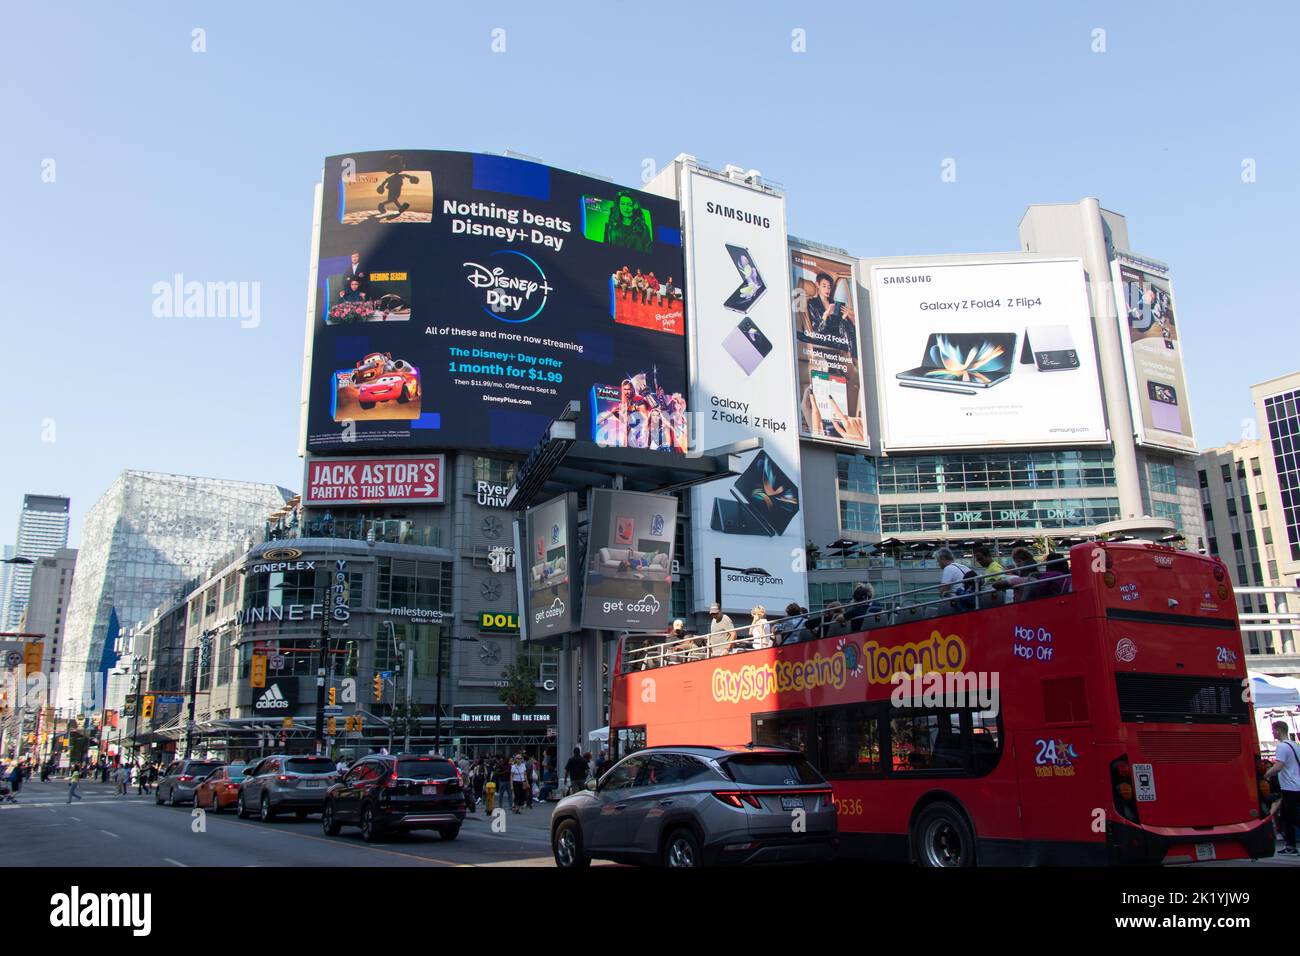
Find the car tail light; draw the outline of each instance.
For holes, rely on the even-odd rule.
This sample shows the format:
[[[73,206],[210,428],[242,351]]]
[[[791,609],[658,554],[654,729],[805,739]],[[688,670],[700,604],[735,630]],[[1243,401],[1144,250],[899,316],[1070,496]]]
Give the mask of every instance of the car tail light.
[[[236,791],[239,789],[239,785],[236,783],[226,783],[226,789],[230,791]]]
[[[756,795],[747,792],[727,790],[729,791],[714,791],[713,795],[722,802],[735,808],[742,808],[746,804],[756,808],[761,808],[761,803]]]
[[[1110,766],[1113,792],[1114,805],[1117,813],[1126,819],[1134,823],[1140,823],[1137,806],[1134,800],[1134,789],[1131,781],[1132,777],[1131,767],[1125,754],[1111,762]]]
[[[382,780],[382,786],[389,789],[397,787],[398,777],[396,767]]]
[[[290,778],[288,775],[284,774],[277,775],[277,779],[282,782],[288,781]]]
[[[1224,581],[1225,576],[1225,572],[1222,564],[1216,563],[1213,569],[1213,574],[1216,581],[1220,582]]]
[[[178,777],[178,782],[187,782],[195,778],[192,775],[184,774]]]

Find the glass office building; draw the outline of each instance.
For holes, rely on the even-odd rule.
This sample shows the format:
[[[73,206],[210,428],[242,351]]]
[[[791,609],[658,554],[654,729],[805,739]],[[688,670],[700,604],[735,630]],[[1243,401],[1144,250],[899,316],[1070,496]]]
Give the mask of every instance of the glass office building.
[[[19,522],[17,541],[12,555],[33,561],[54,555],[57,551],[67,546],[70,502],[66,496],[24,495]],[[15,564],[8,567],[10,571],[0,596],[0,630],[15,631],[28,603],[34,564]]]
[[[284,505],[293,493],[274,485],[137,471],[125,471],[86,514],[65,634],[63,661],[54,704],[76,713],[91,695],[92,676],[99,671],[113,611],[122,630],[143,619],[188,581],[200,575],[234,549],[246,547],[261,537],[266,516]]]

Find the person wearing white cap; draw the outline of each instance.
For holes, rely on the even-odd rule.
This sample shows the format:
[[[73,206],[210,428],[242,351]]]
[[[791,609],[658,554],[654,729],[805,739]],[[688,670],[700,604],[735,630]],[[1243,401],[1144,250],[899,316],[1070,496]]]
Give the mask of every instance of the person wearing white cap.
[[[710,613],[712,620],[710,627],[709,646],[709,657],[725,655],[732,640],[736,635],[735,628],[731,618],[723,612],[719,604],[715,603],[710,606]]]

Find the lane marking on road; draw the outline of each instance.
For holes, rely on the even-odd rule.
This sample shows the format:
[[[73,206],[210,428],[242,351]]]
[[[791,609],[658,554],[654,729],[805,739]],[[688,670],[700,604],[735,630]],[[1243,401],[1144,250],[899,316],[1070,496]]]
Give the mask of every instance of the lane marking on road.
[[[425,863],[449,866],[460,866],[467,865],[440,859],[362,844],[342,843],[334,838],[327,838],[247,821],[238,821],[241,825],[287,836],[294,836],[335,847],[346,846],[351,848],[415,860]],[[237,819],[233,818],[225,822],[236,823]]]
[[[171,858],[163,858],[165,862],[170,863],[178,867],[190,868],[188,864],[185,864]]]
[[[71,817],[69,818],[75,822],[81,822],[81,818],[76,817],[74,816],[70,816]]]
[[[104,833],[107,835],[114,838],[120,839],[119,835],[107,830],[101,829],[98,831]]]

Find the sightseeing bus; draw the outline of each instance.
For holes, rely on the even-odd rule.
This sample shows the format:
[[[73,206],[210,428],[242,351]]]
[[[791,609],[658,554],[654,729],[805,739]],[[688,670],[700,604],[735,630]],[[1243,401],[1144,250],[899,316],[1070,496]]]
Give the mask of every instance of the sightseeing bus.
[[[612,693],[610,743],[618,758],[639,747],[680,744],[785,746],[803,752],[830,780],[838,813],[841,856],[912,861],[925,866],[1016,865],[1104,865],[1271,857],[1275,840],[1259,758],[1235,599],[1222,561],[1156,544],[1132,542],[1078,544],[1069,553],[1069,571],[1047,595],[1033,576],[1009,578],[970,609],[948,595],[856,619],[850,633],[831,636],[805,625],[800,642],[765,648],[747,647],[748,630],[738,627],[729,654],[701,659],[674,653],[674,646],[623,639]]]

